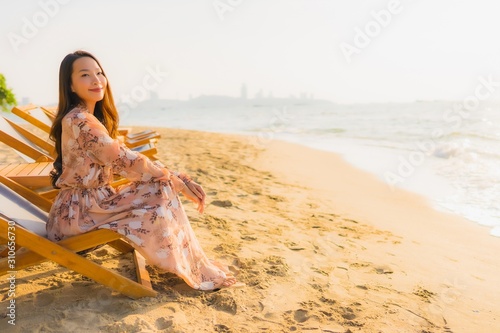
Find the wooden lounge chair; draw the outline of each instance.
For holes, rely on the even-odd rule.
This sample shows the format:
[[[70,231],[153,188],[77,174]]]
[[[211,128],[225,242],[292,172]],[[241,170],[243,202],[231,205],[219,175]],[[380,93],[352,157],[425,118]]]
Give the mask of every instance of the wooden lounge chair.
[[[9,163],[0,165],[0,175],[13,180],[18,183],[31,189],[39,190],[47,187],[51,187],[50,174],[53,168],[52,164],[54,160],[53,156],[50,156],[47,151],[42,149],[40,146],[46,147],[47,150],[54,151],[54,146],[28,131],[21,126],[5,118],[0,117],[0,142],[4,143],[11,148],[28,163]],[[140,152],[152,159],[157,152],[156,147],[151,145],[144,145],[134,149]],[[56,193],[52,190],[41,192],[48,198],[53,198]],[[111,183],[115,187],[126,182],[126,179],[121,179]]]
[[[0,116],[0,142],[4,143],[11,148],[22,158],[27,162],[25,163],[8,163],[0,165],[0,175],[14,180],[19,183],[32,189],[37,189],[50,186],[51,185],[49,176],[52,166],[53,159],[48,152],[30,140],[25,136],[28,132],[19,131],[19,129],[11,126],[11,122]],[[37,140],[43,141],[41,138]]]
[[[47,124],[50,126],[55,118],[56,108],[54,107],[39,107],[39,111],[37,106],[31,104],[26,106],[17,106],[12,109],[12,112],[17,115],[45,131],[48,128],[43,124]],[[118,131],[123,140],[123,141],[129,148],[133,148],[148,144],[155,143],[161,136],[158,132],[151,130],[144,130],[140,132],[130,133],[130,129],[122,128]]]
[[[55,160],[51,157],[51,153],[36,144],[35,141],[31,141],[32,137],[30,136],[29,138],[25,136],[26,132],[19,132],[16,128],[11,125],[12,122],[3,117],[0,117],[0,141],[12,148],[27,162],[33,162],[37,161],[40,162],[45,161],[45,162]],[[38,139],[36,142],[45,141],[42,139]]]
[[[45,112],[37,106],[33,104],[22,106],[16,106],[11,109],[12,113],[25,120],[29,123],[35,126],[48,134],[51,128],[53,119],[47,116]]]
[[[10,271],[16,271],[49,260],[85,276],[103,285],[111,288],[134,299],[149,296],[155,296],[156,292],[152,289],[149,275],[145,267],[145,260],[126,240],[124,236],[107,229],[101,229],[65,239],[57,243],[51,241],[46,238],[45,226],[47,218],[47,214],[27,200],[0,183],[0,237],[4,240],[15,238],[16,247],[20,247],[24,250],[16,252],[14,267],[8,257],[0,258],[0,275],[6,274]],[[90,249],[106,243],[124,253],[133,252],[138,282],[129,279],[112,270],[107,269],[76,253],[82,251]]]
[[[130,139],[126,139],[122,136],[123,137],[119,137],[120,140],[125,143],[125,144],[128,148],[133,149],[140,146],[148,144],[156,144],[157,140],[154,138],[146,138]]]
[[[15,132],[17,135],[17,141],[23,141],[22,146],[28,145],[34,148],[34,146],[43,151],[46,156],[49,151],[53,161],[55,157],[55,148],[52,142],[41,138],[20,125],[4,117],[4,122],[0,119],[0,131],[3,129],[5,133],[10,133],[11,137]],[[133,147],[128,147],[131,149],[154,159],[158,151],[154,143],[150,140],[140,140],[134,141]],[[6,143],[10,146],[19,146],[20,144],[11,140]],[[4,141],[1,137],[0,141]],[[36,152],[34,155],[37,156]]]
[[[152,139],[157,139],[162,136],[157,132],[149,129],[138,132],[132,133],[130,128],[120,127],[118,130],[119,135],[124,137],[127,141],[130,140],[134,140],[147,138]],[[40,108],[53,123],[57,111],[57,107],[52,107],[40,106]]]
[[[53,168],[52,162],[36,162],[32,163],[13,163],[0,165],[0,177],[6,177],[24,186],[34,190],[38,190],[51,187],[50,173]]]
[[[30,189],[35,190],[42,196],[51,200],[57,195],[57,190],[52,189],[51,185],[50,174],[53,168],[52,163],[54,160],[54,156],[50,156],[47,151],[51,151],[53,155],[55,150],[53,144],[39,137],[18,124],[4,117],[0,117],[0,140],[16,151],[22,158],[31,163],[12,163],[0,165],[0,175]],[[152,159],[156,159],[157,147],[153,144],[146,144],[132,149],[139,152]],[[115,187],[128,182],[124,177],[113,181],[111,185]],[[46,148],[43,151],[42,147]]]
[[[52,107],[40,106],[40,108],[46,115],[51,121],[52,123],[54,120],[56,115],[57,109],[57,107]]]
[[[157,139],[161,137],[161,135],[157,132],[149,129],[138,132],[131,132],[130,128],[126,128],[122,127],[118,129],[119,134],[124,136],[128,139],[135,140],[133,139],[146,138]]]
[[[49,133],[52,125],[53,117],[47,115],[52,114],[52,110],[49,108],[40,108],[32,104],[24,106],[15,106],[12,110],[13,113],[45,132]],[[124,142],[131,149],[145,155],[151,159],[155,160],[158,152],[155,143],[158,136],[160,135],[156,132],[148,136],[141,132],[136,136],[134,136]],[[17,131],[22,131],[26,137],[39,147],[43,149],[51,152],[51,156],[55,158],[55,151],[53,143],[47,140],[41,138],[14,122],[6,119],[12,127],[15,127]]]
[[[30,163],[14,163],[0,164],[0,176],[6,177],[30,189],[37,190],[41,190],[41,194],[49,199],[53,199],[58,192],[51,188],[50,172],[52,171],[54,158],[47,153],[47,151],[42,150],[40,146],[48,147],[46,148],[52,152],[55,150],[52,144],[43,140],[25,129],[21,126],[5,118],[0,117],[0,142],[3,142],[15,151],[24,159]],[[134,148],[134,150],[142,153],[152,159],[154,159],[158,149],[153,145],[149,144]],[[115,187],[128,182],[124,177],[113,181],[111,185]],[[50,188],[44,191],[43,188]]]
[[[48,213],[52,205],[52,200],[44,196],[40,193],[36,192],[14,180],[10,178],[0,175],[0,183],[4,185],[13,191],[17,193],[23,197],[26,198],[33,204],[42,210]]]
[[[126,136],[127,139],[135,139],[147,137],[152,138],[160,138],[160,134],[157,132],[149,129],[139,132],[131,133],[131,129],[126,127],[119,127],[118,131],[120,135]],[[57,107],[53,106],[40,106],[40,109],[48,116],[46,117],[50,118],[52,122],[55,118],[57,110]]]
[[[33,144],[49,154],[53,157],[55,157],[55,146],[47,135],[45,139],[39,136],[20,125],[9,119],[4,117],[4,120],[9,124],[12,129],[18,133],[27,140]],[[6,128],[6,124],[2,124],[2,127]]]

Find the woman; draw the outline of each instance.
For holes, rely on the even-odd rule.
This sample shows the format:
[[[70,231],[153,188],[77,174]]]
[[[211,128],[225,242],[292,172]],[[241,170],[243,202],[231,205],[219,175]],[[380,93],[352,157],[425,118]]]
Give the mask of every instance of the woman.
[[[102,67],[94,56],[84,51],[78,51],[66,56],[61,63],[59,75],[59,98],[58,111],[49,136],[55,141],[57,156],[51,176],[53,186],[60,189],[49,214],[47,230],[50,239],[56,241],[99,228],[107,228],[126,236],[151,264],[178,275],[194,289],[211,290],[232,285],[237,281],[224,266],[207,258],[196,238],[177,194],[181,192],[192,201],[198,204],[198,212],[204,212],[205,194],[202,187],[183,174],[172,173],[159,162],[152,162],[142,154],[130,150],[116,138],[118,118],[110,87]],[[132,181],[116,189],[109,185],[115,173]]]

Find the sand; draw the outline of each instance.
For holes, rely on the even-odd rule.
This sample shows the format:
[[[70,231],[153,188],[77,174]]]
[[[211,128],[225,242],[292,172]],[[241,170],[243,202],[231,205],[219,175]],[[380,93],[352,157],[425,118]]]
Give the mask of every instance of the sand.
[[[160,159],[173,169],[184,170],[203,185],[208,195],[206,214],[198,215],[193,204],[185,201],[185,206],[196,234],[207,254],[228,264],[245,287],[206,292],[192,290],[174,275],[149,267],[157,297],[132,300],[50,262],[17,272],[17,324],[15,328],[7,324],[7,317],[0,318],[0,332],[331,332],[500,332],[500,289],[497,282],[500,268],[500,239],[488,235],[488,230],[456,216],[436,211],[422,197],[400,190],[394,190],[372,176],[349,165],[336,155],[278,141],[184,130],[158,129],[163,137],[158,143]],[[131,259],[106,246],[86,255],[106,267],[116,269],[127,276],[135,276]],[[6,313],[6,280],[0,286],[2,293],[0,314]],[[0,147],[1,158],[15,158]]]

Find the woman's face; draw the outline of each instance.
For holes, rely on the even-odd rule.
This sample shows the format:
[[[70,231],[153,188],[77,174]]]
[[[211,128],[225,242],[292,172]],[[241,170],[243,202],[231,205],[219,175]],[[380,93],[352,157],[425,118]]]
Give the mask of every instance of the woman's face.
[[[107,84],[107,80],[97,62],[93,59],[89,57],[82,57],[74,61],[73,65],[73,69],[71,77],[71,88],[73,92],[77,94],[80,98],[87,106],[91,105],[95,105],[95,103],[103,99]]]

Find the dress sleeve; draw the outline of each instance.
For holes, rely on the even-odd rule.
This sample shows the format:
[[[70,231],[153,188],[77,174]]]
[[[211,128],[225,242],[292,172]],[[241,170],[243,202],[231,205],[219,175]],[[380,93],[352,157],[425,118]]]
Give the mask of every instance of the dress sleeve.
[[[133,181],[147,181],[155,177],[160,177],[166,174],[161,164],[155,164],[147,157],[137,152],[131,150],[117,139],[112,139],[107,130],[94,116],[86,112],[79,112],[72,117],[69,125],[71,126],[72,136],[76,142],[75,142],[94,162],[104,166],[110,166],[115,174],[119,174]]]

